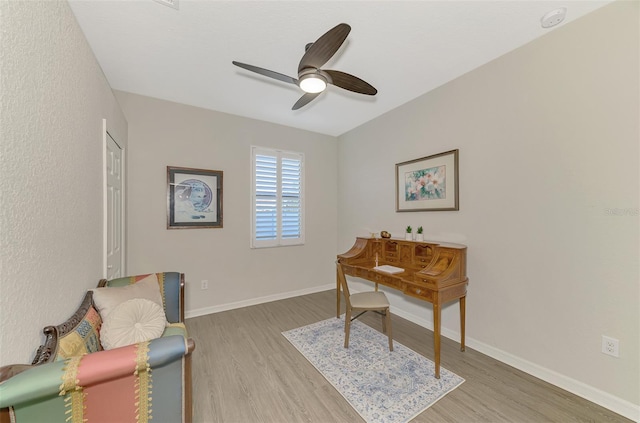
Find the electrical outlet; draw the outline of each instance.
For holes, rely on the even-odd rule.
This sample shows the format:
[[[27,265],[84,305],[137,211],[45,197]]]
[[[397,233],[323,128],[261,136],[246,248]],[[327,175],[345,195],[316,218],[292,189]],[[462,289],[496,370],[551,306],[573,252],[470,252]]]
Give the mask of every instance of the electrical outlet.
[[[208,280],[202,280],[201,283],[201,289],[203,290],[207,290],[208,288]]]
[[[609,337],[602,335],[602,353],[616,357],[619,357],[619,340],[614,338]]]

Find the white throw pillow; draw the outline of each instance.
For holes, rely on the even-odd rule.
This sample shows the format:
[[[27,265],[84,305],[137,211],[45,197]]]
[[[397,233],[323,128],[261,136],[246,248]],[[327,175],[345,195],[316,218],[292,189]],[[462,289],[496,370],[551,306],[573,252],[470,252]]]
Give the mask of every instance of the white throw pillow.
[[[157,275],[154,273],[135,283],[120,287],[111,287],[97,288],[93,289],[93,301],[103,321],[108,317],[112,310],[125,301],[136,298],[148,299],[159,305],[164,313],[164,309],[162,299],[158,282]]]
[[[107,350],[146,341],[160,337],[163,333],[165,328],[165,315],[163,310],[159,305],[152,301],[145,299],[132,299],[126,301],[115,307],[103,322],[100,332],[100,338],[103,348]]]

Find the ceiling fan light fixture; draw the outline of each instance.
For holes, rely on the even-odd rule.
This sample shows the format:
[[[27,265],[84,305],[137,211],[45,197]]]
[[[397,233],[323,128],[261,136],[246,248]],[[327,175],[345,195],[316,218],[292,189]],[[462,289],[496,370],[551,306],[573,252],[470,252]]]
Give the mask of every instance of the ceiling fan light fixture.
[[[328,31],[314,42],[307,44],[304,54],[298,66],[297,79],[277,72],[240,62],[232,61],[232,65],[287,83],[297,85],[304,91],[304,95],[293,105],[292,110],[297,110],[303,107],[316,98],[326,89],[328,84],[353,92],[372,96],[377,94],[377,90],[367,82],[357,77],[347,73],[335,70],[323,70],[322,68],[333,56],[339,49],[349,34],[351,27],[347,24],[341,23]]]
[[[320,74],[312,73],[314,74],[310,74],[304,75],[300,78],[299,83],[300,88],[307,93],[319,93],[325,90],[327,86],[327,80]]]

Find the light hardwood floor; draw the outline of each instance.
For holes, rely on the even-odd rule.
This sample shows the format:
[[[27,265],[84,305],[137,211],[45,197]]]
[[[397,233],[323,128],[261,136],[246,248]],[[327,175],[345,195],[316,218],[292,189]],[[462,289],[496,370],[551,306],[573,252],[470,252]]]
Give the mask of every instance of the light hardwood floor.
[[[364,422],[344,399],[304,357],[282,336],[282,332],[335,316],[335,290],[318,293],[189,319],[186,323],[190,334],[197,342],[193,356],[193,383],[194,423],[223,423]],[[459,352],[459,344],[443,337],[442,346],[442,366],[467,379],[462,385],[415,418],[413,422],[627,422],[631,421],[608,410],[520,371],[469,348],[464,352]],[[394,315],[392,321],[394,340],[433,360],[431,331]],[[377,329],[381,330],[381,321],[377,315],[364,315],[360,320]]]

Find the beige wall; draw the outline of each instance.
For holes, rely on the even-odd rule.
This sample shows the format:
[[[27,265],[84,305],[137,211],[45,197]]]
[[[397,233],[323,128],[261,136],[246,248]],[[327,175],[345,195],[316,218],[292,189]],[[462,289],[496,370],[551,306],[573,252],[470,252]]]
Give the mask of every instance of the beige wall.
[[[333,287],[335,253],[347,251],[356,236],[386,229],[399,236],[406,225],[424,226],[427,238],[467,243],[469,251],[468,345],[627,415],[637,414],[640,392],[638,225],[639,157],[638,2],[618,2],[561,28],[337,139],[234,116],[125,93],[115,93],[130,121],[129,128],[66,2],[0,2],[1,25],[0,186],[0,364],[30,361],[43,325],[62,322],[102,273],[102,118],[108,119],[110,131],[125,147],[128,160],[129,274],[172,269],[188,273],[188,314],[195,315]],[[307,155],[307,242],[305,246],[257,250],[249,249],[250,183],[249,148],[250,144],[302,151]],[[461,211],[430,213],[395,213],[394,208],[394,164],[459,147]],[[166,165],[224,170],[224,229],[166,230]],[[430,307],[392,294],[395,312],[429,327]],[[448,307],[443,314],[444,334],[455,338],[458,332],[457,307]],[[620,339],[620,359],[599,353],[602,334]],[[198,289],[202,279],[209,279],[209,291]]]
[[[64,322],[76,308],[87,289],[95,286],[102,275],[103,239],[103,118],[107,119],[108,128],[116,140],[126,145],[127,124],[67,2],[0,1],[0,75],[1,80],[0,131],[0,241],[0,365],[30,362],[40,342],[44,340],[41,331],[44,326]]]
[[[337,147],[335,138],[264,122],[122,92],[115,92],[129,122],[128,214],[128,250],[129,274],[166,270],[185,272],[188,285],[186,303],[187,315],[192,316],[333,287],[337,220]],[[250,208],[251,178],[250,145],[269,147],[305,153],[306,245],[278,248],[250,249]],[[166,230],[166,170],[167,166],[174,166],[218,170],[223,170],[223,228]],[[209,290],[200,290],[201,280],[209,280]]]
[[[639,255],[639,2],[617,2],[557,30],[340,137],[339,142],[339,251],[347,251],[356,236],[386,230],[399,237],[407,225],[424,227],[427,238],[468,244],[468,269],[467,334],[470,346],[597,401],[637,416],[640,400]],[[395,213],[394,164],[456,148],[460,149],[460,211]],[[431,322],[430,307],[394,296],[393,305],[397,312],[429,326]],[[457,305],[444,311],[443,324],[449,337],[459,338]],[[620,358],[614,358],[600,353],[602,334],[620,339]]]

